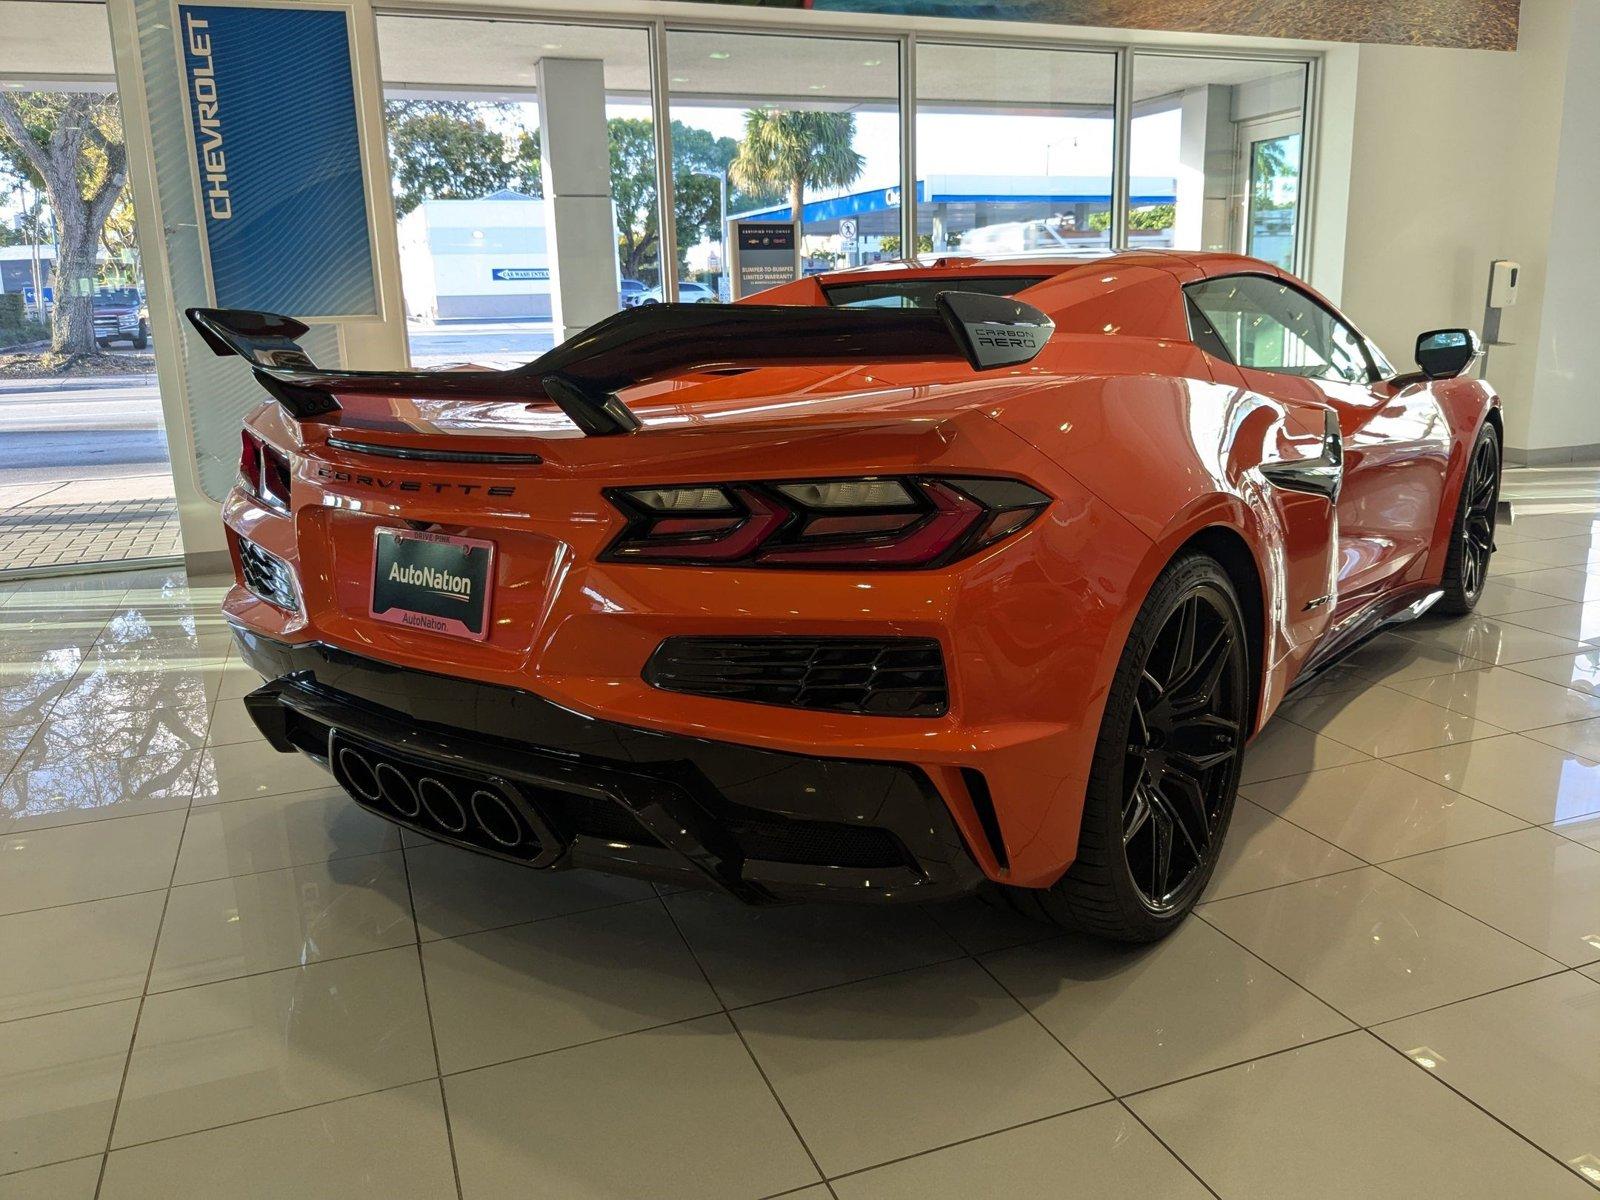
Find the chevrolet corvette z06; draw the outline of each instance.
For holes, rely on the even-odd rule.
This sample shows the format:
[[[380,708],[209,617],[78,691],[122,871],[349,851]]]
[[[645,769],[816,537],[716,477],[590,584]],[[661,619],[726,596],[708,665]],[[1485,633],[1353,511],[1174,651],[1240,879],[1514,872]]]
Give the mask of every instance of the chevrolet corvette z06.
[[[1384,627],[1427,610],[1467,613],[1482,591],[1493,545],[1503,436],[1497,395],[1467,372],[1481,351],[1471,330],[1433,330],[1417,340],[1418,371],[1398,374],[1375,344],[1308,286],[1264,262],[1221,254],[1132,252],[1091,259],[938,259],[810,277],[734,305],[666,304],[625,309],[519,369],[384,373],[317,369],[297,344],[304,325],[277,314],[191,309],[190,318],[213,352],[241,356],[271,398],[245,422],[239,479],[222,512],[237,579],[225,602],[243,656],[267,681],[246,702],[271,744],[319,758],[359,806],[432,837],[536,868],[587,867],[719,888],[754,904],[816,896],[910,901],[984,889],[1030,914],[1121,940],[1150,940],[1173,928],[1206,885],[1227,831],[1247,744],[1289,692]]]

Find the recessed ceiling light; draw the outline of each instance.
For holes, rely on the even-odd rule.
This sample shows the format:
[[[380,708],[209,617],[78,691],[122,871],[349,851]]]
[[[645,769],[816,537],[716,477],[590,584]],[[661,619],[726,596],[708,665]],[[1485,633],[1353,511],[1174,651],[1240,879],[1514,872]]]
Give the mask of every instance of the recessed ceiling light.
[[[688,81],[688,78],[683,76],[670,76],[670,81],[674,83],[684,83]]]
[[[731,58],[731,53],[724,51],[709,52],[708,59],[720,61],[726,60]]]
[[[810,91],[818,91],[823,90],[825,85],[813,83],[814,84],[808,85]]]
[[[883,59],[869,59],[867,60],[863,60],[862,65],[866,67],[875,67],[883,64]]]
[[[562,48],[562,43],[547,42],[543,44],[543,48],[547,50],[556,50]]]

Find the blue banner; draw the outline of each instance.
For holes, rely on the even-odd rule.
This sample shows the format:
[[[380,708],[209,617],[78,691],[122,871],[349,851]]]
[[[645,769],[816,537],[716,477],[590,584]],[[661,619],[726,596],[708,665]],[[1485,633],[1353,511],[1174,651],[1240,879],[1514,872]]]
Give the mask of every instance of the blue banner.
[[[347,12],[331,9],[183,4],[177,10],[199,179],[199,194],[215,304],[308,317],[372,316],[379,312],[362,167]]]

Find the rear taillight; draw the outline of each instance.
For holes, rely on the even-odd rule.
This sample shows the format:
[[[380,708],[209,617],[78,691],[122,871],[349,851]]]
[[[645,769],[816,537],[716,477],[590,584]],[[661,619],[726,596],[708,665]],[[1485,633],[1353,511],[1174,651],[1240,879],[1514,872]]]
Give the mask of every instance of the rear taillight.
[[[241,454],[239,468],[239,483],[248,493],[269,506],[286,513],[290,510],[291,467],[287,456],[266,443],[247,428],[241,432]]]
[[[602,556],[607,560],[710,565],[729,564],[777,567],[909,569],[938,566],[974,552],[1020,530],[1048,505],[1049,497],[1029,485],[1010,479],[942,477],[886,477],[882,478],[710,484],[607,490],[607,497],[627,519],[627,525]]]

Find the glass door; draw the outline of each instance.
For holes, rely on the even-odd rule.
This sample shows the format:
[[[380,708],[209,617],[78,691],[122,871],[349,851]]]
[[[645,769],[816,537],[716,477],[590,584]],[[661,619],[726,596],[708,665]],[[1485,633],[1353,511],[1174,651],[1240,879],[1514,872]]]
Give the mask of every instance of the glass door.
[[[1299,117],[1282,117],[1239,124],[1238,171],[1238,246],[1242,252],[1288,270],[1293,269],[1300,194],[1301,134]]]

